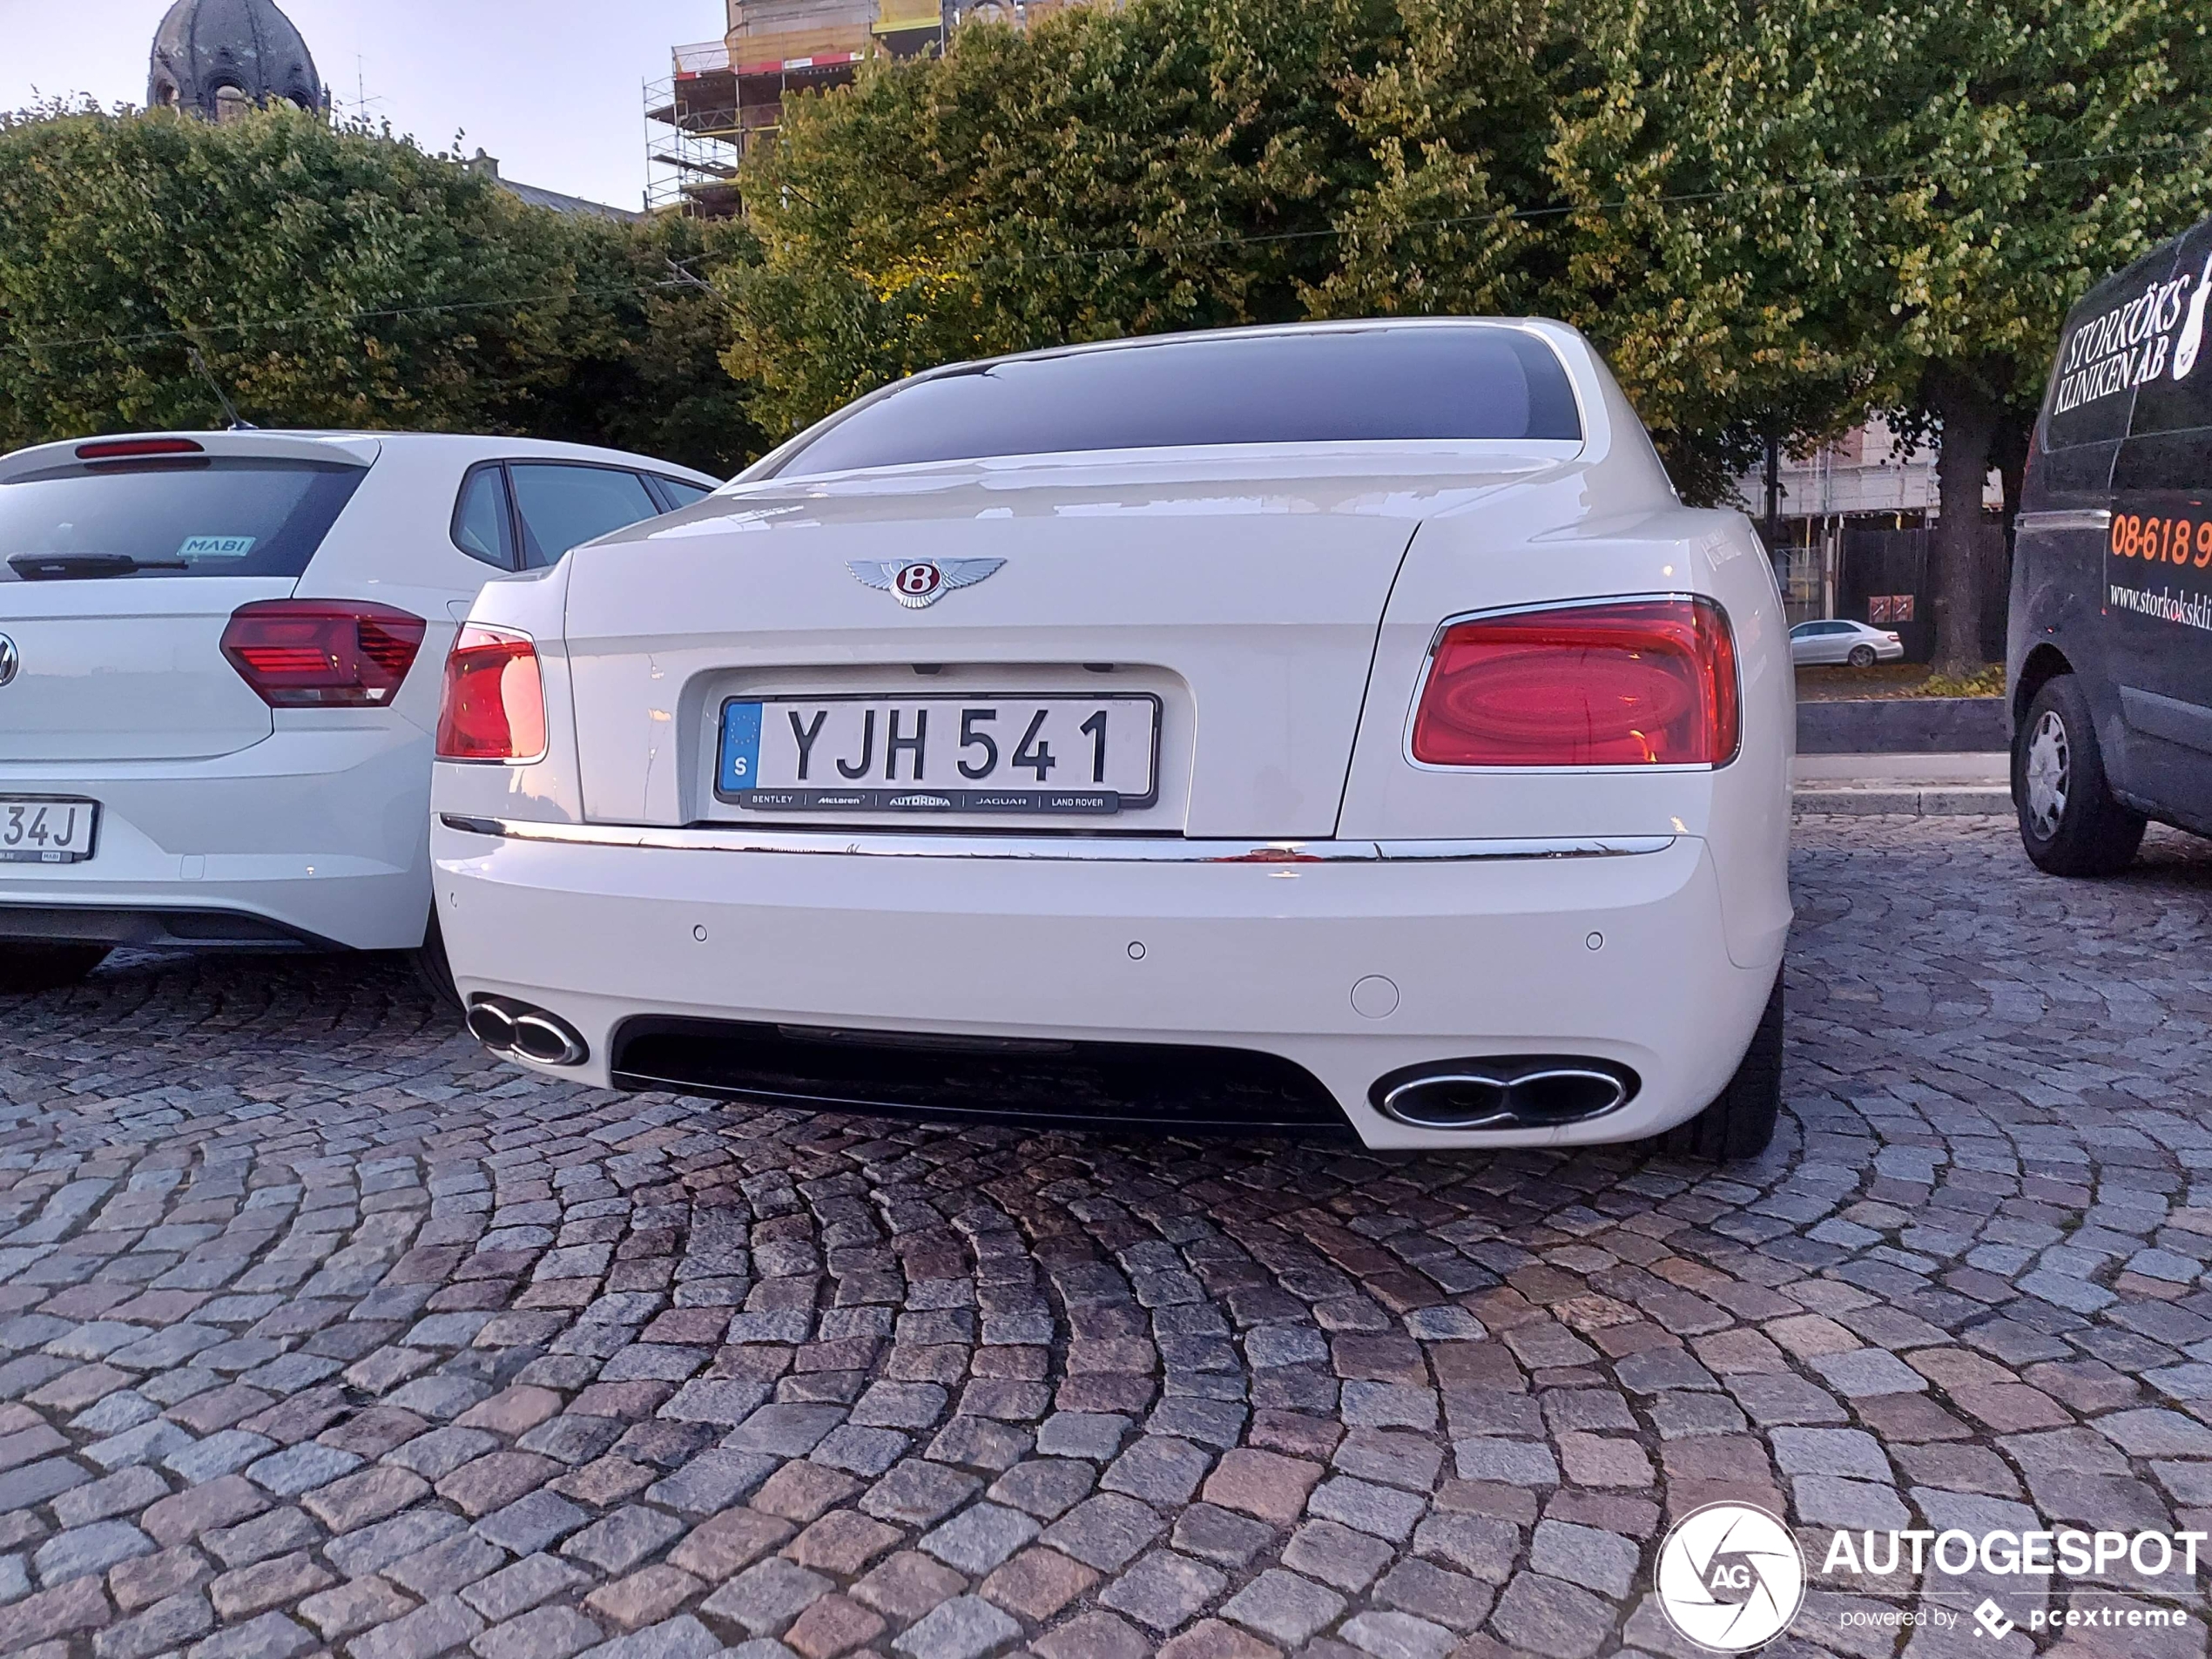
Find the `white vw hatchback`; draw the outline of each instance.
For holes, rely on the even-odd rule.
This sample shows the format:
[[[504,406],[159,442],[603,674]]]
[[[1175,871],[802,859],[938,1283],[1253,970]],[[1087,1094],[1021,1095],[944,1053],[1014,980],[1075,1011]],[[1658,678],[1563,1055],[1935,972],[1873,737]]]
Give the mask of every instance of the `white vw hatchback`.
[[[715,481],[664,462],[574,445],[432,435],[240,432],[138,435],[42,446],[0,457],[0,989],[29,990],[83,976],[117,945],[394,949],[423,947],[432,909],[427,820],[440,663],[475,592],[497,573],[539,567],[577,542],[701,499]]]
[[[442,916],[473,1031],[496,1049],[589,1083],[827,1109],[1184,1130],[1349,1126],[1371,1147],[1505,1147],[1645,1138],[1709,1157],[1764,1148],[1778,1112],[1793,685],[1786,627],[1772,570],[1741,515],[1683,508],[1627,400],[1582,337],[1545,321],[1323,324],[1138,340],[942,368],[872,395],[787,443],[698,507],[583,547],[554,570],[488,586],[448,661],[432,829]]]

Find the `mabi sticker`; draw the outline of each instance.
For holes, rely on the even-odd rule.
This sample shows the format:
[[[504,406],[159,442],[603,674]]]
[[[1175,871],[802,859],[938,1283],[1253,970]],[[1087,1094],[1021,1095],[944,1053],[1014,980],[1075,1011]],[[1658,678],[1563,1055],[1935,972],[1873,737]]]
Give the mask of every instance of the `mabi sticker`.
[[[251,536],[196,536],[186,539],[179,549],[179,556],[185,560],[239,559],[246,556],[256,544],[258,538]]]

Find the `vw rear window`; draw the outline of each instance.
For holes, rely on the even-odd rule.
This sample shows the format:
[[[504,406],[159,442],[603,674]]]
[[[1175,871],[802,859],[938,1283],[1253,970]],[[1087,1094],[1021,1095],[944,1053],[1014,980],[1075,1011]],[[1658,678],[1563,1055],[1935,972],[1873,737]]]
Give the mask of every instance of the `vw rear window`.
[[[1583,433],[1571,384],[1554,352],[1541,339],[1515,328],[1391,328],[1184,339],[981,364],[915,381],[830,421],[776,469],[786,476],[933,462],[1123,448],[1369,441],[1580,440]]]
[[[0,486],[0,583],[26,580],[146,579],[203,577],[295,577],[301,575],[365,475],[359,467],[290,460],[210,456],[90,463],[31,474]]]

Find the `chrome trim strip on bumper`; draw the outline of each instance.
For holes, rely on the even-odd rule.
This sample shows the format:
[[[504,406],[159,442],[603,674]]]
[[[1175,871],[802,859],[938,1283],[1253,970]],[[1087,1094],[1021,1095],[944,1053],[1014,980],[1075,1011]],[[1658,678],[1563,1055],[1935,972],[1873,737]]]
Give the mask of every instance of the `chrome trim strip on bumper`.
[[[896,833],[576,826],[448,814],[439,817],[444,827],[461,833],[514,840],[660,850],[1037,861],[1297,865],[1324,863],[1404,863],[1619,857],[1662,852],[1675,844],[1676,835],[1448,840],[1247,840]]]
[[[2017,531],[2030,531],[2109,530],[2114,515],[2108,509],[2036,511],[2020,515],[2014,526]]]

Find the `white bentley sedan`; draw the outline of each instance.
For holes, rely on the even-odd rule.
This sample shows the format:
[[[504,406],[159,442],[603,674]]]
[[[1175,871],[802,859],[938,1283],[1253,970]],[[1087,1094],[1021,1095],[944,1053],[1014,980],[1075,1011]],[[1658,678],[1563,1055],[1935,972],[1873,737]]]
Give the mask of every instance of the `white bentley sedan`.
[[[432,826],[438,900],[472,1031],[495,1049],[580,1082],[806,1108],[1157,1130],[1351,1129],[1370,1147],[1501,1147],[1642,1139],[1696,1157],[1748,1157],[1767,1145],[1778,1116],[1793,691],[1788,633],[1771,567],[1741,515],[1683,508],[1626,398],[1580,334],[1548,321],[1453,320],[1324,324],[1129,341],[950,367],[885,388],[800,435],[704,502],[486,588],[448,662]]]

